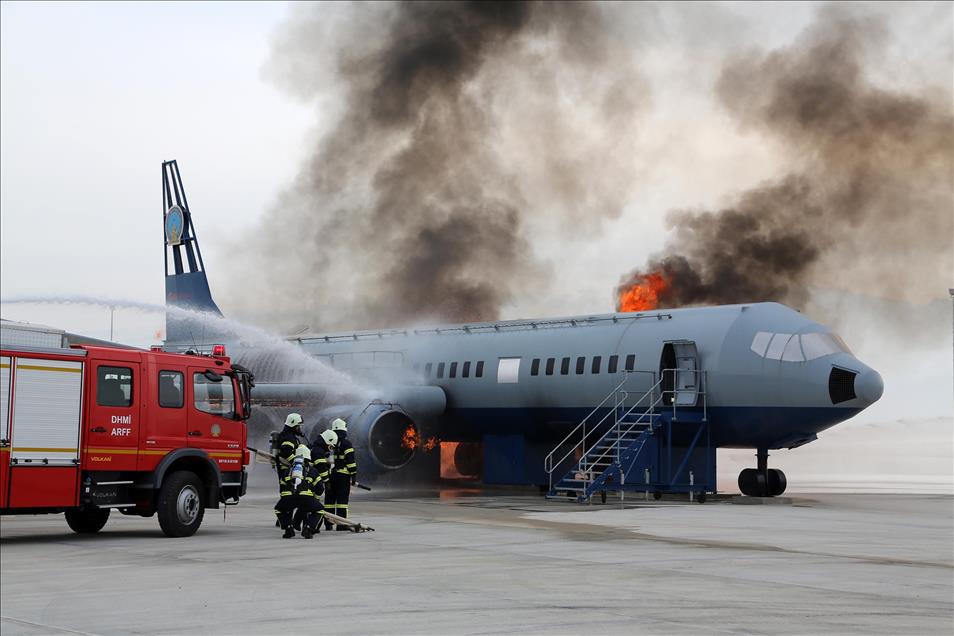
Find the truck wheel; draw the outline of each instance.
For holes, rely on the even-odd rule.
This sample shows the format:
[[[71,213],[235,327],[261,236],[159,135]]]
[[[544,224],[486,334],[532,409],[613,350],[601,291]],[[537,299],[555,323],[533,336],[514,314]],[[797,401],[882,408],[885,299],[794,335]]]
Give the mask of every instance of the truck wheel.
[[[80,508],[66,511],[65,516],[68,525],[75,532],[81,534],[90,534],[99,532],[105,525],[109,517],[110,511],[108,508]]]
[[[204,514],[204,505],[201,494],[202,484],[197,475],[189,471],[177,471],[166,477],[161,487],[156,507],[160,526],[165,535],[172,537],[184,537],[193,535],[201,524]]]

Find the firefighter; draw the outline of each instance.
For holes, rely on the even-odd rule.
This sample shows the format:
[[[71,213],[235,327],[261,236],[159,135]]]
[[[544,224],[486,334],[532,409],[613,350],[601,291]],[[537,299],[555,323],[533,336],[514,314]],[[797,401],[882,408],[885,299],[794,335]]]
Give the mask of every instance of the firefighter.
[[[301,415],[297,413],[290,413],[286,418],[284,426],[274,439],[272,450],[276,457],[275,466],[279,481],[279,490],[282,491],[282,480],[294,458],[296,450],[300,444],[300,437],[303,437],[302,423],[303,421]],[[276,519],[276,527],[281,526]]]
[[[337,418],[332,423],[332,431],[338,435],[338,441],[334,453],[334,466],[330,477],[329,486],[326,490],[325,508],[330,512],[344,518],[348,518],[350,489],[357,479],[357,465],[354,447],[347,437],[347,424],[343,419]],[[347,527],[338,525],[337,530],[342,531],[348,531]],[[332,524],[326,519],[325,528],[330,529]]]
[[[312,463],[322,484],[327,484],[330,478],[331,471],[330,454],[333,453],[339,441],[339,436],[335,431],[327,430],[322,432],[311,447],[312,459]]]
[[[275,443],[276,445],[275,452],[280,460],[284,460],[290,463],[294,459],[296,451],[301,443],[299,439],[304,436],[302,428],[302,418],[300,414],[296,413],[290,413],[286,418],[284,426]],[[287,469],[283,466],[282,461],[278,461],[277,466],[280,481]]]
[[[293,523],[293,515],[300,515],[302,519],[302,538],[312,539],[320,519],[321,505],[314,490],[322,488],[312,463],[309,448],[301,443],[294,453],[291,467],[287,469],[280,481],[280,497],[275,507],[279,525],[284,530],[283,538],[293,538],[295,534]]]
[[[320,531],[321,520],[324,514],[324,507],[320,504],[321,494],[327,489],[331,468],[328,455],[333,452],[338,440],[337,434],[329,429],[321,433],[315,440],[310,449],[311,462],[315,480],[313,492],[320,509],[317,514],[319,521],[316,527],[315,533]],[[294,518],[294,528],[299,531],[306,516],[300,507]]]

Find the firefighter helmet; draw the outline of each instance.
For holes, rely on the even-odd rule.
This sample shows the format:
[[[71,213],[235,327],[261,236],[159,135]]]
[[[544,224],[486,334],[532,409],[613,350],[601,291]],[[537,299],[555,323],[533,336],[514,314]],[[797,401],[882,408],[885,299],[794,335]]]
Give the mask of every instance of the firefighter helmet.
[[[309,448],[304,444],[300,444],[296,450],[296,456],[301,457],[306,460],[311,460],[311,453]]]
[[[334,431],[343,431],[347,432],[347,426],[346,421],[340,418],[336,418],[332,423],[331,430]]]
[[[297,413],[290,413],[286,418],[285,423],[285,427],[296,427],[301,425],[303,421],[301,415]]]
[[[325,430],[320,435],[321,438],[328,447],[333,447],[337,445],[338,440],[338,436],[335,432],[330,430]]]

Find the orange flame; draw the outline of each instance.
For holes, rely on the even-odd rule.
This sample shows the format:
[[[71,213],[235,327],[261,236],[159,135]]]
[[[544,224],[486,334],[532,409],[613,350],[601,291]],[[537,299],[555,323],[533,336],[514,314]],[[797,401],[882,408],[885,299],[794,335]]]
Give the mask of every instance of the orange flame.
[[[418,448],[425,452],[430,452],[436,448],[440,443],[439,439],[433,436],[425,439],[421,437],[413,425],[409,425],[405,430],[402,436],[402,446],[412,450]]]
[[[659,305],[659,296],[669,288],[669,282],[661,273],[653,272],[640,277],[630,286],[619,291],[618,305],[621,312],[632,312],[656,309]]]
[[[412,449],[416,448],[418,441],[418,436],[416,431],[413,426],[408,426],[402,436],[402,446],[405,448]]]

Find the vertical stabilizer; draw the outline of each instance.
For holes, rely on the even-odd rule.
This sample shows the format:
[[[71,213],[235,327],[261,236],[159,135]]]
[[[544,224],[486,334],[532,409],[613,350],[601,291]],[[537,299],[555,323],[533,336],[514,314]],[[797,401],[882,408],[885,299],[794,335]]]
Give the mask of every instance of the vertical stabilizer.
[[[212,297],[191,215],[176,160],[162,162],[163,218],[163,225],[165,252],[165,279],[166,305],[178,307],[222,316]],[[208,335],[198,321],[176,316],[167,312],[166,323],[166,342],[190,342]]]

